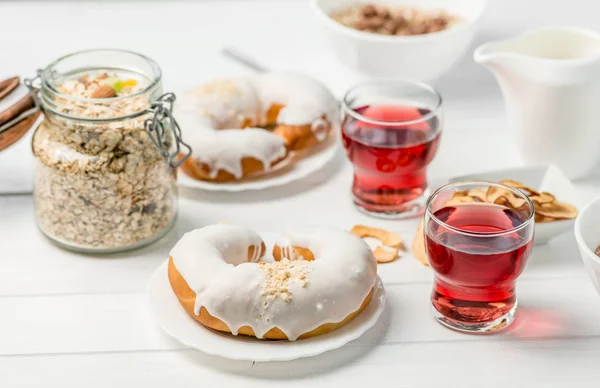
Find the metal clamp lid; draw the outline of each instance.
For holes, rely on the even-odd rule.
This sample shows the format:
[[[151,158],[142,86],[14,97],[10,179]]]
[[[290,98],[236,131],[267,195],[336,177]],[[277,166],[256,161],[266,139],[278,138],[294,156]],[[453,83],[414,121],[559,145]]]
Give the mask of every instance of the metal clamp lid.
[[[177,168],[191,155],[192,151],[191,147],[183,141],[180,128],[172,113],[173,107],[176,97],[174,93],[165,93],[152,103],[148,111],[153,113],[152,117],[145,120],[144,126],[151,140],[160,151],[163,157],[170,167]],[[173,135],[175,139],[175,149],[171,152],[169,145],[166,141],[168,135],[165,130],[165,119],[171,124]]]

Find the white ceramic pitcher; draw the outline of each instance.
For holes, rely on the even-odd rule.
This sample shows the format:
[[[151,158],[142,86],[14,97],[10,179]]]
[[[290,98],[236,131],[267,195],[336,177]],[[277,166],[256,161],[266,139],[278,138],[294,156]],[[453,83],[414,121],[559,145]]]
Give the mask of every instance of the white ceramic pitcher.
[[[592,171],[600,159],[600,34],[586,29],[561,27],[536,29],[512,39],[488,43],[475,49],[474,60],[490,69],[497,79],[505,99],[509,122],[514,132],[514,138],[525,162],[532,164],[556,164],[572,179],[582,178]]]

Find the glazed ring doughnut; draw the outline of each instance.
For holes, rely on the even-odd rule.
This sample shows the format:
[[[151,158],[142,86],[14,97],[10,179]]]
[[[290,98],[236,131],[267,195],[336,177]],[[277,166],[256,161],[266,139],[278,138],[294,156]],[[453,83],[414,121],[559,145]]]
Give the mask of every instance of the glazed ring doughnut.
[[[274,248],[275,263],[259,262],[265,252],[265,246],[259,235],[246,228],[230,225],[213,225],[186,233],[172,249],[168,267],[169,281],[176,296],[187,313],[200,323],[215,330],[267,339],[281,339],[294,340],[327,333],[344,325],[358,315],[370,302],[377,277],[376,262],[367,244],[359,238],[344,231],[321,227],[314,227],[289,231],[280,238]]]
[[[304,75],[285,73],[269,73],[253,76],[216,80],[185,93],[176,113],[187,142],[192,146],[193,154],[182,166],[183,172],[195,179],[218,182],[238,180],[253,175],[266,173],[290,157],[290,152],[308,149],[325,140],[339,117],[336,100],[329,90],[314,78]]]

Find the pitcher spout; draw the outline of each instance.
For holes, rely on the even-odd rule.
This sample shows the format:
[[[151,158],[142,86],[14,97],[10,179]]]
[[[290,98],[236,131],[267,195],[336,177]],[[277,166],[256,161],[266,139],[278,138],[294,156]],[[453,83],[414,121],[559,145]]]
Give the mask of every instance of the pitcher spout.
[[[505,42],[503,41],[501,42],[492,42],[484,44],[478,47],[474,52],[474,58],[475,62],[480,64],[484,66],[488,66],[500,62],[506,53],[503,53],[502,46]]]
[[[546,27],[529,31],[512,39],[493,42],[485,44],[476,49],[474,53],[474,60],[496,73],[498,69],[506,70],[510,73],[518,73],[525,79],[536,80],[543,83],[552,84],[568,84],[590,82],[600,77],[600,34],[592,31],[574,27]]]
[[[536,66],[556,64],[563,66],[567,65],[573,67],[591,62],[596,62],[600,60],[600,34],[589,30],[573,27],[548,27],[531,30],[512,39],[493,42],[485,44],[476,49],[474,53],[474,60],[483,65],[489,64],[502,58],[519,59],[523,61],[536,61]]]

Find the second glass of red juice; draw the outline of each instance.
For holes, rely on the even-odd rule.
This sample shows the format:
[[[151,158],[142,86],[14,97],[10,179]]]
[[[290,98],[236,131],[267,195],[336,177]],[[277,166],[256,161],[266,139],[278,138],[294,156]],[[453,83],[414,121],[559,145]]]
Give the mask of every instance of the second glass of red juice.
[[[437,190],[428,200],[424,228],[427,257],[435,275],[434,287],[431,298],[435,317],[442,324],[453,329],[466,332],[493,332],[505,328],[513,322],[517,307],[516,280],[523,271],[533,246],[534,222],[534,207],[526,194],[517,189],[490,182],[467,181],[449,184]],[[500,190],[520,204],[518,208],[483,202],[454,203],[449,201],[456,192],[466,192],[473,189],[486,192],[491,189]]]
[[[342,140],[348,156],[354,167],[354,179],[352,187],[353,198],[358,209],[370,215],[387,218],[404,218],[421,213],[429,193],[426,172],[426,168],[436,154],[442,129],[442,98],[432,87],[418,82],[395,80],[381,80],[358,85],[347,92],[342,102]]]

